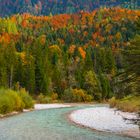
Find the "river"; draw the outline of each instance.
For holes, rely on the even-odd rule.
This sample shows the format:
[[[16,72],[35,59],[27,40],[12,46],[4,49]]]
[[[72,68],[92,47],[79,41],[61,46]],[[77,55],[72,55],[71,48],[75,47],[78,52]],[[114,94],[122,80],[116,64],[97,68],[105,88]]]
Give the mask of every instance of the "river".
[[[74,107],[66,108],[53,109],[41,110],[24,113],[14,116],[7,118],[1,119],[0,122],[0,140],[135,140],[135,138],[131,138],[110,133],[94,131],[90,129],[86,128],[79,127],[71,123],[66,119],[67,114],[75,110],[87,108],[87,106],[78,106]]]

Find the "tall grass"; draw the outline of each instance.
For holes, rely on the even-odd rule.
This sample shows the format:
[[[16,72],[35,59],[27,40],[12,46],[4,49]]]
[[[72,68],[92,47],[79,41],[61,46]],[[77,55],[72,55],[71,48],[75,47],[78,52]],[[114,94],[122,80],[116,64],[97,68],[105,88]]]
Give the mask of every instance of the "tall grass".
[[[110,107],[115,107],[119,109],[120,110],[127,112],[139,112],[140,110],[140,96],[128,96],[124,98],[119,100],[113,97],[113,98],[109,100]]]

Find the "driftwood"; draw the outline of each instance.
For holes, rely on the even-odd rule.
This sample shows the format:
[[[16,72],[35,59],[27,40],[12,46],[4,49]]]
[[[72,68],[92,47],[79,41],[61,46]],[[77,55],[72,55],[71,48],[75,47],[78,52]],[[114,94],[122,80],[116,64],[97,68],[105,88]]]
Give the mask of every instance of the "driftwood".
[[[139,130],[140,128],[140,112],[137,112],[138,116],[137,118],[130,119],[123,116],[119,113],[119,115],[121,115],[124,120],[127,121],[127,120],[139,126]],[[115,113],[116,114],[118,110],[117,109],[114,111]]]
[[[124,120],[128,121],[126,120],[130,121],[139,126],[140,129],[140,117],[131,119],[126,118],[123,116],[122,116]]]

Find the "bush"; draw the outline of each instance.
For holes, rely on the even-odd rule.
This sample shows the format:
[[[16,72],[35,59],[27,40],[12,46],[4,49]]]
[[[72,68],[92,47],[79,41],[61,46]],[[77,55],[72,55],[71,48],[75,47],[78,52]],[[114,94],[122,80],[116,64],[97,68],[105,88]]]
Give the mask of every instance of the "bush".
[[[48,103],[46,104],[51,103],[53,102],[51,97],[46,96],[44,99],[44,103]]]
[[[41,93],[37,98],[37,102],[40,103],[44,104],[47,103],[52,103],[52,98],[48,96],[46,96]]]
[[[40,103],[44,104],[49,103],[54,103],[58,102],[58,94],[57,93],[53,93],[49,96],[44,95],[41,93],[37,98],[37,102]]]
[[[32,97],[31,97],[27,91],[23,88],[22,90],[21,88],[18,92],[24,104],[24,108],[26,109],[33,108],[34,104]]]
[[[94,98],[90,95],[85,95],[84,100],[86,102],[91,102],[93,99]]]
[[[0,114],[4,114],[9,113],[13,111],[21,111],[25,108],[29,108],[33,107],[33,103],[32,99],[29,95],[25,90],[21,90],[18,92],[12,90],[6,89],[0,89]]]
[[[5,95],[0,95],[0,114],[5,114],[13,111],[14,106],[13,105],[13,101],[11,100],[12,99]]]
[[[41,92],[41,94],[37,96],[37,102],[39,103],[43,103],[44,101],[44,96]]]
[[[73,89],[71,88],[69,88],[65,90],[63,96],[62,95],[62,100],[66,102],[73,102]]]
[[[9,98],[13,100],[13,106],[14,106],[13,110],[18,111],[22,111],[25,106],[23,101],[20,97],[16,91],[10,90],[5,91],[8,93],[6,95],[9,97],[11,97]]]
[[[87,94],[83,89],[76,89],[68,88],[70,89],[66,89],[64,92],[64,94],[62,98],[65,102],[90,102],[94,99],[93,98],[92,96]]]
[[[51,97],[53,101],[57,100],[58,98],[58,94],[56,93],[52,93]]]
[[[18,93],[12,90],[8,90],[2,89],[0,91],[0,112],[1,114],[5,114],[13,111],[22,111],[22,110],[24,107],[23,101],[22,100],[18,94],[16,94]]]

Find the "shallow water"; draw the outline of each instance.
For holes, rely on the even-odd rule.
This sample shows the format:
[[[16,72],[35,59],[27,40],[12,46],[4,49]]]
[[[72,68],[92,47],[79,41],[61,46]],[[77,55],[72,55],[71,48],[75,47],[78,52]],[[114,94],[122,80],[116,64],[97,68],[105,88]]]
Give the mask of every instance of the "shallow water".
[[[0,140],[135,140],[134,138],[130,138],[108,133],[93,131],[89,129],[79,127],[70,123],[66,118],[66,114],[74,110],[80,109],[87,108],[87,106],[83,106],[79,107],[74,107],[68,108],[54,109],[42,110],[25,113],[15,116],[7,118],[0,120]]]

